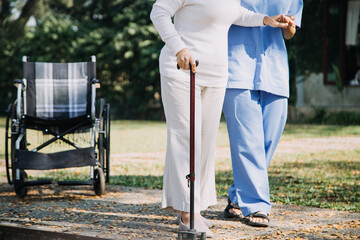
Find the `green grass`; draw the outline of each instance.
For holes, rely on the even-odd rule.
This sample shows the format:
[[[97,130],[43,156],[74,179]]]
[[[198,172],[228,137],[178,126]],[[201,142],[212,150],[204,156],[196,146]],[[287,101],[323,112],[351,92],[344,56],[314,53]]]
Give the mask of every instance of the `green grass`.
[[[288,204],[330,208],[341,210],[360,211],[360,150],[354,150],[345,151],[334,151],[325,153],[307,154],[300,153],[275,155],[269,170],[269,177],[272,201]],[[140,167],[141,174],[136,174],[136,163],[128,163],[124,170],[120,170],[121,174],[112,177],[111,183],[122,185],[161,189],[163,164],[152,164]],[[360,126],[310,125],[294,125],[288,124],[284,132],[282,140],[288,140],[300,138],[307,138],[353,136],[360,136]],[[135,122],[133,131],[125,128],[132,125],[132,122],[120,122],[127,137],[137,139],[145,139],[150,137],[151,141],[147,142],[146,149],[165,150],[166,129],[163,123],[151,122]],[[231,163],[229,159],[221,160],[217,159],[216,166],[217,192],[219,196],[226,196],[228,187],[232,184],[232,178]],[[223,121],[220,125],[217,147],[229,147],[226,125]],[[141,152],[144,144],[140,144],[139,149],[134,146],[128,147],[137,152]],[[159,132],[156,134],[148,134],[155,130]]]
[[[269,168],[269,176],[272,202],[329,208],[352,211],[360,211],[360,149],[342,150],[335,150],[326,152],[304,153],[300,150],[295,153],[284,153],[276,154]],[[138,121],[112,121],[111,130],[111,150],[112,154],[157,152],[162,152],[166,150],[166,124],[162,122]],[[110,184],[157,189],[162,189],[162,174],[164,166],[164,160],[159,161],[122,161],[111,165],[112,174]],[[289,140],[303,138],[319,138],[349,136],[360,136],[360,126],[312,125],[298,125],[288,124],[281,140]],[[216,171],[217,192],[219,196],[226,196],[228,188],[232,182],[231,159],[216,159]],[[64,170],[58,170],[46,174],[42,177],[51,177],[57,179],[85,179],[88,175],[88,170],[72,170],[68,172]],[[217,143],[217,147],[229,147],[226,127],[226,123],[221,122]],[[0,119],[0,134],[4,134],[4,119]],[[3,146],[0,151],[0,157],[5,155]],[[0,144],[4,146],[4,138],[0,138]]]
[[[269,177],[271,196],[271,201],[276,202],[306,206],[330,208],[341,210],[360,211],[360,163],[359,158],[360,154],[360,150],[351,150],[347,151],[334,151],[326,153],[311,153],[284,154],[278,155],[274,158],[268,171]],[[217,191],[219,195],[226,196],[228,187],[232,182],[232,171],[223,171],[217,173]]]
[[[166,151],[166,126],[165,122],[145,121],[125,121],[117,120],[111,122],[111,152],[114,153],[139,152],[147,152]],[[282,139],[287,140],[294,138],[307,138],[333,136],[339,136],[360,135],[360,126],[355,125],[351,126],[323,125],[306,125],[288,124],[285,129]],[[229,146],[227,131],[225,122],[221,122],[220,125],[217,143],[217,147],[225,147]],[[4,146],[5,122],[5,118],[0,118],[0,146]],[[0,157],[3,158],[5,152],[4,147],[0,147]]]
[[[332,151],[306,154],[302,153],[280,155],[273,163],[269,171],[271,186],[273,200],[285,203],[289,203],[307,206],[333,208],[343,210],[360,211],[360,155],[360,149],[353,149],[345,151]]]
[[[356,136],[360,135],[360,125],[341,126],[343,125],[311,125],[301,124],[303,125],[297,124],[287,124],[282,137],[283,140],[286,140],[298,138],[311,138],[337,136],[337,137],[346,136]]]
[[[166,124],[163,122],[141,121],[111,121],[111,152],[114,153],[139,152],[150,152],[165,151],[166,147]]]
[[[278,155],[273,160],[269,169],[269,178],[272,202],[327,208],[350,211],[360,211],[360,163],[359,159],[360,151],[355,149],[344,151],[334,151],[326,153],[308,153],[286,154]],[[111,184],[119,185],[145,187],[151,189],[162,189],[162,178],[161,173],[163,169],[163,165],[159,165],[151,164],[145,167],[141,165],[141,172],[154,172],[154,174],[144,174],[136,175],[134,169],[136,164],[130,164],[132,169],[131,174],[127,174],[129,169],[123,169],[121,174],[111,177]],[[227,196],[227,191],[232,182],[232,174],[230,160],[216,160],[216,169],[222,169],[216,172],[216,186],[218,196]]]

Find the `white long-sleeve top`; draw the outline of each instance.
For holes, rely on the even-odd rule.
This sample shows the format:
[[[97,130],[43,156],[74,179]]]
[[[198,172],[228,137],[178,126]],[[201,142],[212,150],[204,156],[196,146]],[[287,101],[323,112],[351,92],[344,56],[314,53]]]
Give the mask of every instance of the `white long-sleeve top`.
[[[197,58],[200,63],[197,69],[196,79],[196,83],[203,86],[218,87],[225,87],[228,77],[228,53],[227,40],[229,27],[233,24],[250,27],[257,26],[263,26],[263,19],[265,15],[252,12],[240,6],[240,0],[157,0],[153,7],[150,17],[155,27],[165,44],[160,54],[160,73],[165,76],[174,79],[189,81],[189,71],[177,70],[176,65],[176,55],[182,48],[187,48],[196,60]],[[174,15],[174,22],[171,21]]]

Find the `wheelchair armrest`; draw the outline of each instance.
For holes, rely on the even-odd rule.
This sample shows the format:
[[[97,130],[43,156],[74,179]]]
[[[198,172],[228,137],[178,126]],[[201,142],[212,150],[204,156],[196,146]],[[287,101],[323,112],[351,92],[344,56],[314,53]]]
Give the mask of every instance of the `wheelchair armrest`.
[[[91,81],[92,86],[91,87],[91,119],[94,120],[95,118],[95,100],[96,92],[96,88],[100,88],[100,82],[97,78],[93,78]]]
[[[20,84],[24,85],[23,80],[19,79],[15,79],[14,81],[13,79],[13,83],[16,87],[19,83]]]
[[[92,79],[92,84],[94,84],[96,88],[100,88],[100,83],[99,79],[95,78]]]
[[[99,79],[95,78],[92,79],[92,84],[100,83]]]

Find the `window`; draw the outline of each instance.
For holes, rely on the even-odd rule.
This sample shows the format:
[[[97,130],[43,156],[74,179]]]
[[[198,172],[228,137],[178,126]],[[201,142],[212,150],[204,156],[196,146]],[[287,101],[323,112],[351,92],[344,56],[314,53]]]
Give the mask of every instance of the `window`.
[[[324,57],[323,61],[324,73],[324,84],[335,84],[339,76],[344,86],[360,86],[360,37],[359,33],[360,23],[360,0],[341,1],[339,0],[326,0],[324,7],[324,40]]]
[[[346,32],[345,43],[346,47],[345,52],[345,84],[350,85],[359,85],[360,77],[360,34],[359,30],[360,26],[360,1],[349,1],[347,9]]]

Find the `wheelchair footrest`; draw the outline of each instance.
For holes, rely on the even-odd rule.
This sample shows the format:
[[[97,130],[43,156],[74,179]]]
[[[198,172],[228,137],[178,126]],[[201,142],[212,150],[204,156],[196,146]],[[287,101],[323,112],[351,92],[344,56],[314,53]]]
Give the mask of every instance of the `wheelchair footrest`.
[[[95,166],[96,164],[95,150],[93,146],[88,148],[77,149],[60,152],[52,153],[47,153],[33,152],[25,150],[20,149],[15,151],[15,157],[17,158],[16,167],[22,170],[43,170],[56,169],[78,167],[91,166]]]
[[[91,185],[93,184],[93,180],[89,179],[90,180],[82,181],[59,181],[57,182],[59,186],[60,185]]]
[[[34,186],[43,185],[52,184],[52,181],[49,179],[44,179],[42,180],[25,181],[16,181],[17,186],[18,185],[25,186]]]

